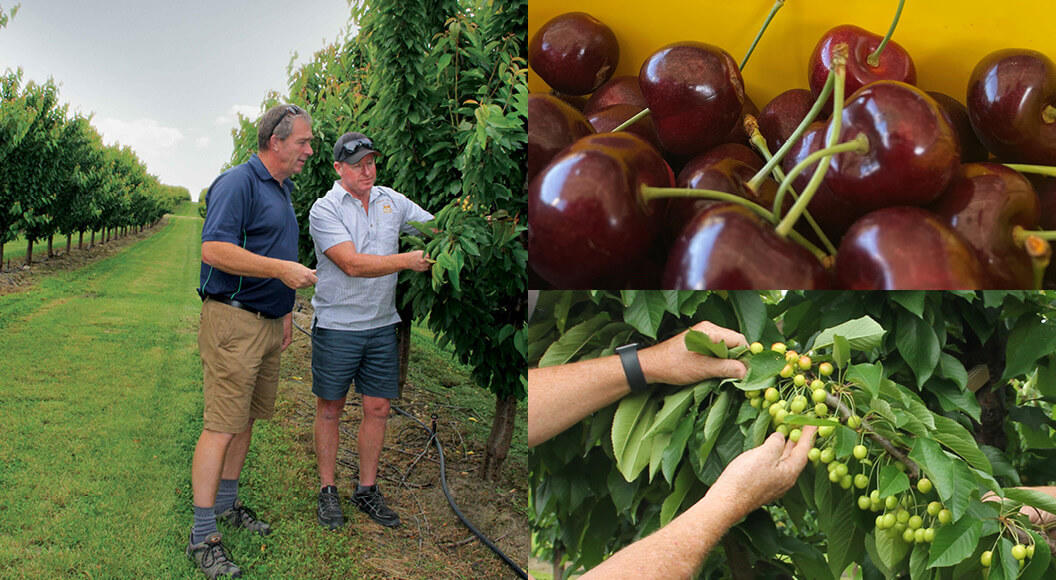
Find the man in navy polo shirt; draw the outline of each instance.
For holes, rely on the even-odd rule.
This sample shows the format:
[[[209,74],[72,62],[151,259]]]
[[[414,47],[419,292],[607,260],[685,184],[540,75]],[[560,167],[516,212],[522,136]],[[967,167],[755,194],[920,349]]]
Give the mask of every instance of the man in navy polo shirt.
[[[361,133],[351,132],[340,137],[334,146],[334,168],[340,178],[328,193],[314,202],[310,212],[310,231],[314,241],[319,278],[313,301],[314,312],[312,345],[313,393],[318,397],[314,429],[316,453],[321,485],[316,514],[321,525],[333,529],[344,524],[335,478],[336,455],[339,444],[339,421],[351,382],[362,397],[363,418],[358,433],[359,481],[351,501],[378,523],[392,528],[401,523],[396,513],[387,506],[375,482],[391,400],[398,395],[398,357],[396,327],[400,319],[394,304],[398,271],[428,272],[432,261],[421,250],[399,253],[399,234],[417,232],[408,222],[426,222],[434,217],[405,196],[389,188],[376,185],[375,151],[372,141]]]
[[[193,456],[192,471],[194,522],[186,553],[209,578],[241,575],[240,569],[230,560],[217,529],[217,519],[266,536],[271,528],[237,499],[238,480],[247,455],[254,420],[270,418],[274,412],[280,355],[292,340],[292,310],[296,290],[316,283],[315,272],[298,262],[298,227],[290,196],[293,185],[289,177],[301,171],[311,151],[311,119],[307,111],[293,105],[280,105],[267,110],[258,122],[258,151],[250,160],[223,173],[212,183],[206,196],[207,210],[202,236],[202,260],[199,293],[203,300],[198,340],[204,375],[204,425]]]

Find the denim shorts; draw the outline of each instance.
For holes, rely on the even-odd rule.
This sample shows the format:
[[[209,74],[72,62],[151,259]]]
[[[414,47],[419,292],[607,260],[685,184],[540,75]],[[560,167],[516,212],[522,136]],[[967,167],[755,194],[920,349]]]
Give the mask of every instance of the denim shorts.
[[[354,383],[356,392],[368,396],[390,399],[398,397],[399,360],[396,324],[363,331],[338,330],[315,327],[312,334],[312,350],[313,394],[324,400],[339,400],[347,395],[350,385]]]

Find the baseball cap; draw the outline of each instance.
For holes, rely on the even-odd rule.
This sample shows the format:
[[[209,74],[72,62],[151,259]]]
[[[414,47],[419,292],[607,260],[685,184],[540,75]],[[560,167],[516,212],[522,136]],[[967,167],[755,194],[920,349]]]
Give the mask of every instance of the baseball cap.
[[[381,154],[373,146],[373,142],[363,134],[358,132],[348,132],[341,136],[334,145],[334,161],[354,164],[370,153]]]

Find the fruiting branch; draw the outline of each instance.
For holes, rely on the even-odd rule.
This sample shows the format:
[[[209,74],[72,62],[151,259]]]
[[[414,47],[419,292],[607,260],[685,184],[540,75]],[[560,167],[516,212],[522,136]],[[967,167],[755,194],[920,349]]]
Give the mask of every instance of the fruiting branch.
[[[890,441],[873,431],[871,423],[867,419],[861,418],[861,431],[868,436],[885,450],[890,456],[906,465],[910,476],[914,480],[920,479],[920,467],[913,461],[902,451],[896,447]],[[826,404],[830,407],[835,409],[845,421],[854,414],[850,408],[845,405],[840,398],[829,392],[826,398]]]
[[[904,4],[904,0],[900,0],[893,20],[887,33],[874,52],[869,55],[866,60],[867,64],[873,67],[879,66],[879,60],[880,56],[894,32],[897,26]]]
[[[775,1],[768,15],[750,46],[739,67],[743,71],[747,62],[757,45],[763,34],[778,11],[784,4],[786,0],[775,0]]]

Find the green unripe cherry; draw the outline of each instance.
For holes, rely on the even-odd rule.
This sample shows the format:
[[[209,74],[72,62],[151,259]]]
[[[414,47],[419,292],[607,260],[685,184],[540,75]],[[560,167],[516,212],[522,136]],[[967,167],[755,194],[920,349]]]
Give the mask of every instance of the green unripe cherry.
[[[921,528],[913,530],[914,534],[914,543],[923,543],[925,536],[925,530]]]
[[[898,497],[891,495],[893,496],[887,496],[884,500],[886,509],[891,510],[895,509],[898,504]]]
[[[1035,544],[1032,544],[1026,547],[1026,557],[1028,558],[1032,558],[1034,557],[1035,549]]]
[[[854,485],[859,489],[864,489],[868,486],[869,482],[869,477],[862,473],[860,473],[854,476]]]
[[[811,390],[824,389],[824,382],[816,378],[811,381],[810,386]]]
[[[892,528],[896,523],[896,516],[892,513],[887,513],[883,515],[884,523],[884,529]]]
[[[866,495],[859,496],[857,501],[859,509],[863,511],[869,510],[871,503],[869,497]]]
[[[852,453],[855,458],[860,460],[865,458],[868,454],[868,448],[864,445],[859,444],[859,445],[854,446]]]
[[[848,417],[846,422],[847,426],[853,429],[857,429],[861,424],[861,418],[856,415],[852,415]]]
[[[848,466],[844,463],[840,463],[836,464],[835,471],[842,477],[848,474]]]
[[[754,397],[756,398],[750,398],[749,401],[750,406],[754,408],[761,408],[762,399],[758,397]]]
[[[812,401],[815,403],[825,403],[827,396],[827,391],[823,388],[814,388],[812,392]]]
[[[749,345],[749,349],[751,353],[755,354],[759,354],[764,351],[764,346],[758,342],[754,342]]]
[[[817,403],[814,408],[815,414],[819,417],[825,417],[829,414],[829,410],[828,406],[824,403]]]
[[[808,452],[808,458],[811,462],[816,463],[820,460],[821,450],[813,446]]]
[[[834,373],[834,368],[832,364],[828,362],[823,362],[818,366],[818,371],[821,376],[830,376]]]
[[[828,477],[829,481],[833,483],[838,483],[842,477],[834,470],[830,469],[828,473]]]
[[[921,528],[923,524],[922,518],[918,515],[912,515],[907,523],[908,527],[915,530]]]
[[[788,437],[790,441],[794,442],[798,442],[801,437],[802,433],[801,429],[795,428],[797,429],[792,429],[789,433]]]
[[[801,374],[796,374],[793,379],[793,382],[796,387],[802,387],[806,385],[806,379],[805,375]]]
[[[835,428],[831,425],[824,425],[819,427],[817,433],[819,437],[826,437],[831,436]]]
[[[986,550],[981,554],[980,559],[980,564],[985,568],[990,567],[992,560],[992,553],[990,550]]]
[[[914,530],[906,528],[902,534],[902,538],[905,543],[913,543],[915,539],[915,535]]]
[[[776,402],[780,397],[780,392],[774,387],[770,387],[765,390],[764,399],[768,402]]]
[[[802,413],[806,409],[807,403],[806,397],[802,395],[798,395],[790,404],[790,411],[793,413]]]
[[[931,501],[927,506],[926,510],[928,515],[935,516],[942,510],[942,504],[937,501]]]
[[[903,524],[907,523],[910,519],[910,514],[907,510],[903,508],[899,508],[896,513],[896,519],[898,523],[903,523]]]
[[[917,484],[917,489],[922,493],[929,493],[933,488],[932,482],[928,478],[924,477],[919,480]]]
[[[824,463],[829,464],[834,460],[835,456],[835,452],[831,447],[825,449],[821,451],[820,460]]]
[[[776,342],[771,345],[771,350],[778,353],[783,354],[785,353],[787,348],[785,344],[781,342]]]
[[[934,539],[935,535],[935,531],[933,527],[923,528],[924,534],[924,543],[932,543]]]
[[[952,512],[948,509],[943,508],[937,513],[937,518],[940,523],[944,525],[950,523],[952,520]]]
[[[790,364],[786,364],[782,369],[779,374],[783,378],[789,378],[794,374],[794,370]]]
[[[812,359],[808,356],[804,355],[799,357],[798,361],[798,365],[801,370],[809,370],[812,365]]]
[[[1026,557],[1027,551],[1026,546],[1021,544],[1017,544],[1012,547],[1011,551],[1011,555],[1017,560],[1022,560]]]
[[[780,433],[784,436],[787,437],[789,434],[790,430],[788,425],[782,424],[783,425],[778,425],[775,429],[775,431]]]
[[[841,488],[846,490],[852,488],[852,478],[850,474],[846,474],[840,477],[839,484]]]

